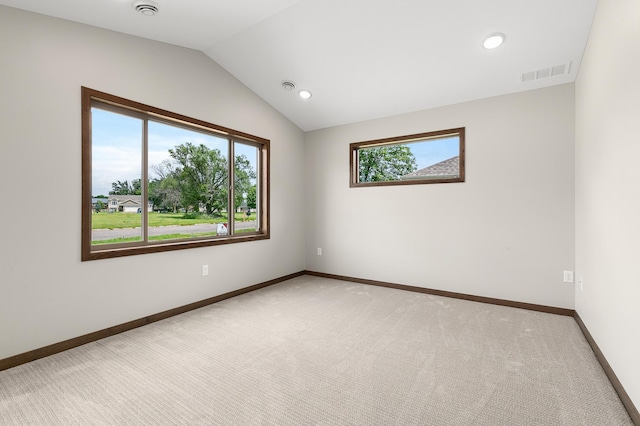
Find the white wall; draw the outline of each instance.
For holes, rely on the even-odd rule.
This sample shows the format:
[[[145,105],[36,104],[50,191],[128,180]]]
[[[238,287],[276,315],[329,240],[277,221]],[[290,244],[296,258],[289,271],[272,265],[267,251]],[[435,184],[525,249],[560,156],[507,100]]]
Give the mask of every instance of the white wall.
[[[562,282],[563,270],[572,270],[574,262],[574,86],[570,84],[510,95],[306,133],[305,165],[308,172],[307,193],[308,234],[306,251],[307,269],[315,271],[573,309],[574,286]],[[465,126],[466,130],[466,183],[458,183],[387,187],[349,188],[349,143]],[[316,247],[323,248],[323,256],[316,256]]]
[[[0,213],[0,359],[284,275],[304,270],[304,218],[291,212],[291,206],[302,205],[304,195],[301,181],[304,133],[202,53],[0,6],[0,177],[3,203]],[[272,140],[271,193],[271,240],[80,263],[81,203],[81,89],[82,85]],[[200,265],[209,264],[210,276],[200,277]],[[67,208],[50,210],[62,198]]]
[[[576,273],[584,278],[583,290],[576,288],[576,309],[636,406],[640,408],[640,316],[638,306],[640,299],[640,169],[640,129],[637,124],[640,112],[640,3],[635,0],[600,0],[576,85]]]

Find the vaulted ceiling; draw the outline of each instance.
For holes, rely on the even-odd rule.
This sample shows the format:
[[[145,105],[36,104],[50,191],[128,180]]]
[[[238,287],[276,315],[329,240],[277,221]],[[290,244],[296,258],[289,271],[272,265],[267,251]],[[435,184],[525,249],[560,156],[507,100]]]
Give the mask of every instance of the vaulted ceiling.
[[[405,113],[429,108],[571,82],[576,78],[598,0],[446,0],[157,0],[140,2],[158,7],[158,14],[149,17],[137,12],[132,0],[0,0],[0,4],[202,51],[305,131]],[[498,32],[507,36],[503,45],[493,50],[484,49],[482,43],[486,36]],[[312,97],[304,101],[297,95],[300,89],[310,90]],[[296,89],[287,92],[282,86],[283,80],[295,83]]]

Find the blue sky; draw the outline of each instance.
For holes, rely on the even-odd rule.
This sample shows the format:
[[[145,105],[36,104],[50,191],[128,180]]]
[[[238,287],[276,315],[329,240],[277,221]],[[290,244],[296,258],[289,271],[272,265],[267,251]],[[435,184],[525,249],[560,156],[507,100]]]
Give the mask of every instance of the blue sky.
[[[92,115],[92,195],[108,195],[112,183],[116,180],[125,181],[140,178],[141,162],[141,148],[142,120],[93,108]]]
[[[459,155],[459,140],[457,136],[447,138],[431,140],[407,144],[416,159],[418,166],[418,170]]]
[[[139,119],[99,109],[93,107],[92,112],[93,135],[92,146],[92,195],[107,195],[112,188],[112,182],[137,179],[141,178],[142,159],[141,155],[143,122]],[[217,149],[226,157],[228,153],[226,139],[173,126],[149,121],[149,166],[160,163],[170,158],[168,150],[178,145],[190,142],[195,145],[203,144],[211,149]],[[236,155],[245,154],[255,169],[256,157],[256,149],[251,146],[235,143]],[[156,177],[151,169],[150,178]]]

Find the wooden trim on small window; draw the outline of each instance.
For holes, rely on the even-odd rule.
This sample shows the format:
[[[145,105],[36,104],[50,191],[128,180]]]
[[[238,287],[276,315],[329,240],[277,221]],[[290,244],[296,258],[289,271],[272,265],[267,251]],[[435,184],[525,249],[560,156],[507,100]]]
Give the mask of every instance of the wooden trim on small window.
[[[385,186],[428,184],[461,182],[465,182],[465,127],[456,128],[388,138],[375,140],[351,143],[349,159],[350,163],[350,187],[362,187]],[[370,148],[385,147],[407,143],[441,139],[449,136],[457,136],[459,139],[458,154],[459,160],[459,167],[457,176],[438,178],[418,178],[403,180],[392,180],[361,182],[359,174],[359,150],[366,148]]]

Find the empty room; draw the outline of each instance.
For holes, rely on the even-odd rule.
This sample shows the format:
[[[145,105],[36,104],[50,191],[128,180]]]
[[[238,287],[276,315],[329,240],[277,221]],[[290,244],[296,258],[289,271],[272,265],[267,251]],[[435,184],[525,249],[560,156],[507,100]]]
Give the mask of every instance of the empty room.
[[[250,0],[238,2],[192,0],[0,0],[0,175],[3,183],[0,234],[0,425],[16,425],[640,425],[640,273],[640,167],[640,129],[640,3],[636,0],[449,1],[417,0]]]

